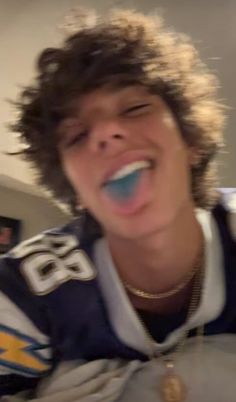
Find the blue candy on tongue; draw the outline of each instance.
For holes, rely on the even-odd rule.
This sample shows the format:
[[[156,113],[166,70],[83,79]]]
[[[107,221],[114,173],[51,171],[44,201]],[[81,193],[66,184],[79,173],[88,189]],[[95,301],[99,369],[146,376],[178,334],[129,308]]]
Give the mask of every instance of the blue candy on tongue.
[[[111,181],[107,182],[105,185],[106,190],[115,200],[115,198],[119,200],[119,201],[123,201],[127,200],[133,195],[142,173],[142,169],[135,171],[124,177]]]

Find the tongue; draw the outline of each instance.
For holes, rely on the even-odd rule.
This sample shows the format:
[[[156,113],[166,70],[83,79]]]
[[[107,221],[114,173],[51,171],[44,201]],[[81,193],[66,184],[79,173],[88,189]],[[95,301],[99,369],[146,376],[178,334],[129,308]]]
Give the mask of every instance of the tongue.
[[[119,202],[124,202],[129,200],[135,192],[135,190],[140,179],[142,171],[138,170],[122,178],[109,182],[105,185],[106,190],[110,196],[110,197]]]
[[[132,173],[128,175],[123,178],[119,179],[109,182],[104,186],[104,190],[103,194],[105,198],[105,200],[114,211],[115,212],[123,214],[129,214],[134,213],[147,202],[147,199],[150,188],[150,169],[142,169]]]

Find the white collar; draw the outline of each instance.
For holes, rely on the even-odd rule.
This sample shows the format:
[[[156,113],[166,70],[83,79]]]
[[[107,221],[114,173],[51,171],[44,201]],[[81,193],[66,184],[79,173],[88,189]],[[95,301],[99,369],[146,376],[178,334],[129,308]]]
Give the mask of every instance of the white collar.
[[[120,340],[127,345],[145,354],[149,355],[159,351],[162,352],[172,347],[180,338],[186,329],[191,329],[216,319],[220,314],[223,309],[226,297],[225,290],[222,248],[218,231],[217,225],[210,213],[204,210],[197,209],[196,214],[197,218],[202,227],[205,244],[205,258],[206,264],[205,268],[204,291],[198,308],[189,320],[178,328],[169,334],[164,342],[160,343],[151,343],[146,331],[128,297],[120,280],[116,270],[105,238],[97,240],[94,246],[94,254],[95,262],[98,272],[98,278],[111,324],[115,332]]]

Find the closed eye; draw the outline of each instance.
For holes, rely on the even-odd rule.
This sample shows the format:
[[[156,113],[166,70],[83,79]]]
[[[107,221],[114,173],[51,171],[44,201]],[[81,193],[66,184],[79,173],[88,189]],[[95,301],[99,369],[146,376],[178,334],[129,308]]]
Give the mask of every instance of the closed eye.
[[[128,115],[135,115],[141,113],[149,107],[152,105],[149,103],[143,103],[145,104],[141,103],[143,104],[138,104],[131,107],[127,109],[123,112],[123,114]]]
[[[64,146],[65,148],[69,148],[75,145],[79,145],[83,140],[85,140],[88,134],[88,131],[85,131],[81,132],[64,141]]]

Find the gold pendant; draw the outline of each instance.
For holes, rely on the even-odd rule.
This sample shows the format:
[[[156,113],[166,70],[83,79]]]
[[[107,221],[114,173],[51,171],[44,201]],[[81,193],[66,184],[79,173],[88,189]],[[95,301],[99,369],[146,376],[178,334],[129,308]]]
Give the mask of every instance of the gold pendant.
[[[172,362],[168,362],[167,365],[167,370],[166,374],[164,374],[161,380],[160,389],[162,400],[165,402],[183,402],[186,400],[187,390],[185,385],[181,378],[174,372],[173,367],[174,367]]]

